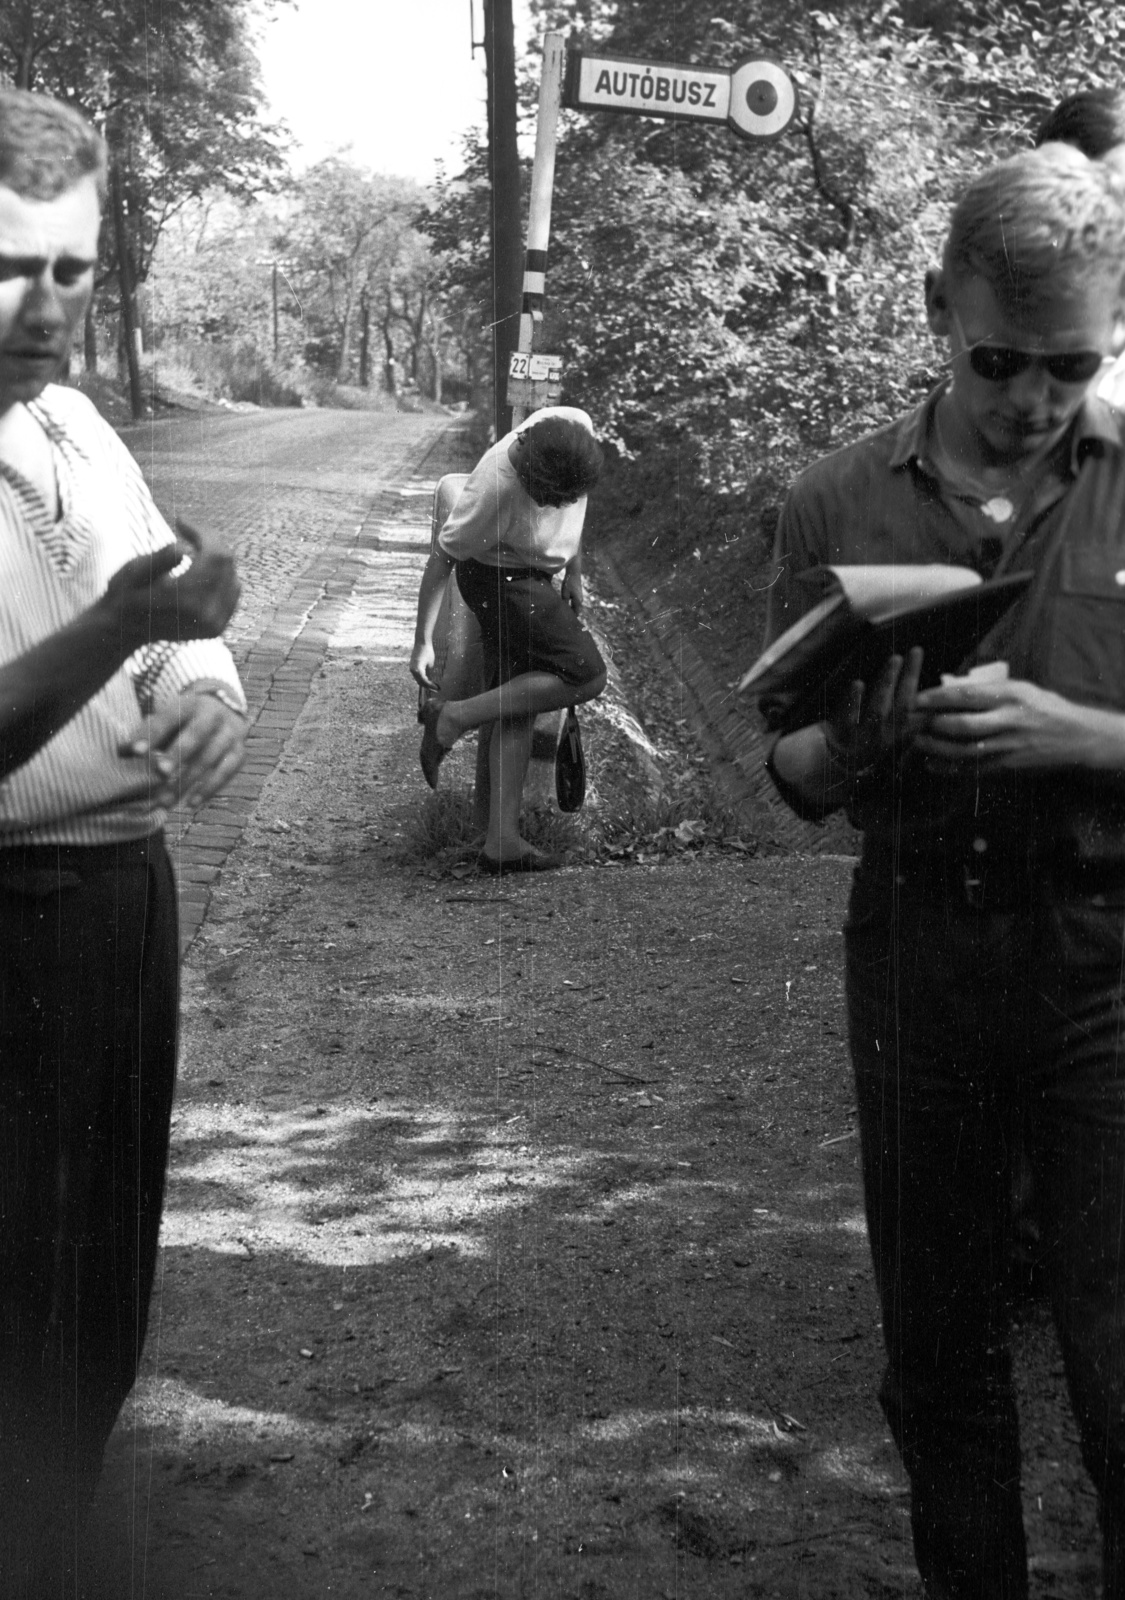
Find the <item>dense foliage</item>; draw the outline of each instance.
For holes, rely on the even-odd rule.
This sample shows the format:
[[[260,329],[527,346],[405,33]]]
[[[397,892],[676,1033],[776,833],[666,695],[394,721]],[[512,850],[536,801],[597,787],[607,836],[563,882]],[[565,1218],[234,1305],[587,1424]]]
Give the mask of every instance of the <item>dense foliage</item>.
[[[47,92],[76,105],[106,134],[121,176],[132,283],[146,279],[163,226],[186,204],[215,189],[244,196],[271,186],[282,164],[282,131],[261,119],[262,95],[253,43],[254,22],[286,0],[124,0],[6,0],[0,8],[0,75],[22,87]],[[115,232],[107,225],[103,240],[103,279],[115,265]]]
[[[278,237],[307,319],[306,354],[319,366],[331,368],[339,382],[348,383],[357,373],[362,384],[369,382],[371,367],[378,365],[381,383],[404,345],[412,375],[417,378],[433,321],[429,287],[436,265],[412,220],[422,207],[424,194],[412,180],[374,175],[340,157],[330,157],[314,166],[291,186],[292,206]],[[371,350],[373,333],[377,337],[378,351]]]
[[[254,34],[284,0],[41,0],[6,0],[0,7],[0,77],[76,104],[107,136],[116,171],[122,229],[145,347],[165,382],[231,397],[294,401],[333,380],[344,384],[397,373],[392,359],[431,393],[441,392],[447,335],[432,285],[439,264],[412,221],[425,207],[418,185],[365,172],[341,156],[324,161],[296,180],[284,173],[284,130],[265,121]],[[110,204],[103,230],[99,279],[103,337],[118,343],[118,240]],[[87,365],[96,363],[98,342],[92,320],[86,335]]]
[[[166,386],[197,388],[228,398],[281,404],[322,397],[336,384],[382,390],[418,387],[427,397],[458,390],[458,362],[433,283],[441,263],[415,222],[425,216],[425,192],[412,180],[375,175],[341,156],[332,156],[285,184],[277,194],[247,204],[213,193],[181,210],[165,227],[144,298],[146,346],[156,351],[158,372]]]
[[[559,146],[544,345],[566,356],[567,390],[644,470],[633,475],[670,508],[668,473],[675,475],[676,518],[691,537],[692,506],[712,525],[771,499],[804,461],[897,414],[937,378],[941,358],[922,317],[922,276],[938,253],[952,199],[985,161],[1026,145],[1037,123],[1064,93],[1117,80],[1125,35],[1125,10],[1112,3],[1030,0],[1018,6],[982,0],[841,0],[818,9],[781,0],[732,0],[717,17],[711,0],[589,0],[558,7],[538,0],[538,26],[582,31],[588,49],[727,69],[763,55],[782,61],[799,87],[799,115],[775,143],[746,143],[718,128],[605,113],[566,113]],[[452,245],[445,269],[451,294],[480,296],[485,234],[478,154],[461,181],[444,186],[434,235]]]

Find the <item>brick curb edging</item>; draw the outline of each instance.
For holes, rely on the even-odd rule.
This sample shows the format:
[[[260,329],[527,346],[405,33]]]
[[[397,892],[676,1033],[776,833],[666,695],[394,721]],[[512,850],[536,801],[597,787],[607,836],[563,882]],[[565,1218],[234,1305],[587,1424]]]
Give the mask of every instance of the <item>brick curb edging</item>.
[[[813,850],[819,833],[788,810],[776,795],[765,769],[766,741],[761,732],[738,710],[730,691],[720,686],[678,623],[676,609],[636,590],[605,550],[597,550],[596,571],[604,576],[617,599],[642,615],[655,662],[685,689],[693,729],[707,755],[716,788],[723,800],[742,817],[764,845],[805,852]]]
[[[364,568],[355,555],[381,542],[368,528],[402,504],[396,488],[382,487],[373,492],[360,525],[334,531],[272,614],[261,634],[240,656],[239,670],[250,708],[245,763],[225,790],[194,813],[174,812],[168,823],[169,844],[179,890],[181,955],[186,954],[204,922],[214,886],[230,853],[235,848],[308,698],[312,682],[324,662],[333,632]],[[420,474],[431,454],[456,430],[454,424],[425,439],[417,454],[401,460],[385,475],[391,481]]]

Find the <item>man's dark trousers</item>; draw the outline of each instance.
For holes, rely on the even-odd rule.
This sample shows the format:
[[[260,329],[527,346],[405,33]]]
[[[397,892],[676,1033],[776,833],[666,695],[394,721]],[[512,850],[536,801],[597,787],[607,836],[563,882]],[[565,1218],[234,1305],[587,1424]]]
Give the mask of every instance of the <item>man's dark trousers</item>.
[[[0,850],[0,1568],[5,1596],[46,1593],[43,1568],[68,1565],[97,1481],[105,1444],[135,1377],[143,1344],[155,1266],[175,1073],[178,996],[178,936],[175,886],[161,838],[114,846]]]
[[[1098,1491],[1105,1549],[1105,1600],[1125,1600],[1125,1005],[1125,885],[1040,873],[992,907],[975,905],[944,865],[887,863],[869,855],[858,871],[846,930],[849,1019],[861,1124],[866,1208],[889,1361],[880,1397],[911,1480],[914,1542],[919,1568],[934,1600],[1024,1600],[1029,1586],[1020,1498],[1018,1429],[1010,1375],[1007,1275],[1011,1223],[1010,1168],[1017,1125],[1032,1158],[1047,1276],[1085,1462]]]

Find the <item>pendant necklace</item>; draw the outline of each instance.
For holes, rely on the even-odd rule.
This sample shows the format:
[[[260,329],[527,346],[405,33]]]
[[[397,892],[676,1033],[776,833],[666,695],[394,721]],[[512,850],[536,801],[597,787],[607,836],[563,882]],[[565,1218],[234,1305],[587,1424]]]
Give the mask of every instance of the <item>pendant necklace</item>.
[[[995,525],[1003,526],[1013,522],[1018,508],[1032,486],[1025,482],[1017,500],[1015,485],[999,490],[984,485],[955,461],[944,440],[939,405],[933,412],[937,465],[941,474],[958,497],[973,501],[984,516]]]

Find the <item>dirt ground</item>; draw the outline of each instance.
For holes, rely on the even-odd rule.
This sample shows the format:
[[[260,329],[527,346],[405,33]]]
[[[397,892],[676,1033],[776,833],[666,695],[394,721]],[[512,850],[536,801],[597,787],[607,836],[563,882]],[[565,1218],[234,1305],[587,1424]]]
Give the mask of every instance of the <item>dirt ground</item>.
[[[403,838],[424,798],[402,634],[378,652],[340,635],[218,886],[185,968],[185,1028],[161,1274],[142,1384],[114,1440],[99,1503],[91,1600],[298,1600],[398,1596],[419,1600],[724,1600],[728,1597],[917,1597],[904,1480],[874,1397],[882,1351],[863,1220],[841,997],[841,924],[851,861],[712,852],[638,865],[580,865],[536,879],[437,878],[402,860]],[[1092,1507],[1062,1396],[1061,1369],[1042,1308],[1033,1307],[1017,1330],[1026,1451],[1025,1496],[1036,1600],[1094,1595]],[[692,754],[670,687],[630,651],[627,664],[658,744]],[[450,758],[442,783],[467,778],[469,753]]]

